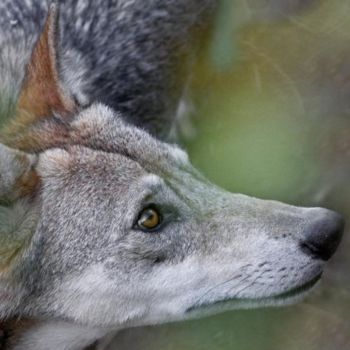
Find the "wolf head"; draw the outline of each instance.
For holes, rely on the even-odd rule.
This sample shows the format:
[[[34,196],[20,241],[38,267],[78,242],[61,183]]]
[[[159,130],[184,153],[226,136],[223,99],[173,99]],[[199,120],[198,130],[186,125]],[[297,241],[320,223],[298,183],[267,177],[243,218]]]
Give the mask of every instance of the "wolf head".
[[[285,304],[298,300],[319,280],[326,261],[332,256],[341,238],[343,222],[339,214],[320,208],[300,208],[273,201],[266,201],[227,192],[210,183],[192,167],[185,152],[176,146],[160,142],[142,130],[125,123],[119,113],[99,104],[80,109],[73,97],[61,86],[58,71],[55,39],[56,13],[52,10],[43,33],[33,53],[19,98],[16,118],[3,137],[5,145],[0,145],[0,318],[16,315],[35,318],[62,319],[91,326],[124,327],[178,320],[197,315],[204,307],[218,309]]]

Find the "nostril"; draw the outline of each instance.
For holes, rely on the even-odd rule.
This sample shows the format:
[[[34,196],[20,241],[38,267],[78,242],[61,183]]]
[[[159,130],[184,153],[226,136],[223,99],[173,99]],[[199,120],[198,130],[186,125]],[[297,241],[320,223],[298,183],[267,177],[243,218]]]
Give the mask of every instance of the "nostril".
[[[336,247],[331,253],[331,250],[325,250],[308,242],[304,242],[300,244],[300,246],[303,252],[315,258],[320,259],[326,261],[330,259],[330,258],[334,253],[336,249]]]
[[[336,250],[341,240],[345,224],[342,216],[332,211],[323,209],[319,209],[318,213],[306,227],[303,239],[300,245],[302,250],[309,255],[324,260],[329,260]]]

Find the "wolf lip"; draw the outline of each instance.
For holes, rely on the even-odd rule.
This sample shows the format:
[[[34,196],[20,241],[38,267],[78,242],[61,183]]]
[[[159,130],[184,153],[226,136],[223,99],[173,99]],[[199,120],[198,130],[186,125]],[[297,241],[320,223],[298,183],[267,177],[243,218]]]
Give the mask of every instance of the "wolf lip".
[[[312,287],[316,285],[316,284],[320,279],[322,275],[322,272],[315,277],[306,283],[300,286],[294,288],[290,290],[272,297],[270,298],[278,299],[282,299],[292,297],[305,292],[312,288]]]
[[[273,295],[268,297],[252,299],[226,298],[216,301],[212,303],[205,303],[193,306],[187,309],[186,312],[187,313],[200,309],[208,307],[213,307],[221,305],[226,303],[235,301],[244,303],[245,302],[249,303],[250,302],[255,302],[257,303],[262,302],[262,306],[265,301],[282,300],[287,300],[307,292],[309,290],[317,284],[323,274],[321,273],[315,277],[310,280],[304,284],[298,286],[280,294]]]

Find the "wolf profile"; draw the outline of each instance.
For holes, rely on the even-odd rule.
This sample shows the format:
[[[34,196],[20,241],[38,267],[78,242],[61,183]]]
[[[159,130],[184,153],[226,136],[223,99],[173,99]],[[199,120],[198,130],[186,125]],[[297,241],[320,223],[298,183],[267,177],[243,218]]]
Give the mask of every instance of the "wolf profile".
[[[212,184],[191,166],[186,153],[177,146],[163,141],[168,137],[191,64],[192,51],[209,23],[216,5],[216,1],[161,1],[119,0],[104,2],[65,1],[49,6],[46,1],[7,0],[0,5],[2,28],[7,28],[1,36],[1,112],[8,120],[1,135],[0,154],[0,315],[7,349],[84,349],[118,329],[180,320],[223,310],[254,306],[283,305],[300,300],[319,281],[325,263],[334,253],[340,241],[344,223],[338,214],[323,208],[303,208],[226,192]]]

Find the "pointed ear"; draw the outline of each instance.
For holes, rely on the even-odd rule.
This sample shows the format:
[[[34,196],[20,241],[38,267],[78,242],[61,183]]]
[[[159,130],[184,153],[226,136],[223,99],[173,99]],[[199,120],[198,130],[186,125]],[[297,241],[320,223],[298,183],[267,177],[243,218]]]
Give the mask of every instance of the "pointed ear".
[[[34,192],[39,183],[39,178],[34,168],[37,161],[37,156],[27,154],[23,152],[12,149],[0,144],[0,203],[10,203],[18,199]]]
[[[39,119],[50,116],[55,113],[65,116],[73,114],[77,107],[73,97],[64,89],[60,81],[59,72],[58,52],[59,42],[58,37],[59,33],[58,18],[59,16],[57,3],[50,6],[49,14],[45,24],[44,29],[33,51],[29,65],[28,65],[25,78],[18,102],[18,109],[19,123],[22,127],[27,126]]]

